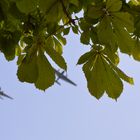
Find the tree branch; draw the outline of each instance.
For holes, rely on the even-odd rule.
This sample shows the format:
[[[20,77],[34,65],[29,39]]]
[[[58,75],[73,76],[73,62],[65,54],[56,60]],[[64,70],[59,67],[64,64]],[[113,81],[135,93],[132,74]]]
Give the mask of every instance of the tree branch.
[[[72,19],[65,6],[63,0],[60,0],[60,2],[62,5],[63,11],[66,15],[70,22],[71,23],[74,25],[75,25],[75,21]]]

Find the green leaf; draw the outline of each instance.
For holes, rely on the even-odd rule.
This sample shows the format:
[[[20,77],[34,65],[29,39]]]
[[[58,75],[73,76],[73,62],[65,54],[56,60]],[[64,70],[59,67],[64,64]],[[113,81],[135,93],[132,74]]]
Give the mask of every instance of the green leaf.
[[[116,66],[114,65],[113,64],[113,69],[116,71],[120,78],[132,85],[134,85],[134,81],[133,78],[132,78],[128,76]]]
[[[63,30],[64,35],[68,35],[70,31],[70,27],[66,28]]]
[[[32,45],[33,43],[33,37],[29,36],[28,37],[24,37],[23,39],[24,43],[29,44],[27,45]]]
[[[57,65],[61,68],[65,70],[67,70],[67,66],[65,61],[63,57],[51,47],[50,48],[49,43],[46,42],[46,47],[45,48],[46,52]]]
[[[44,90],[48,88],[54,84],[55,80],[55,73],[53,68],[45,56],[41,50],[38,54],[37,59],[38,73],[38,77],[35,83],[35,86],[39,89]]]
[[[79,0],[70,0],[68,1],[78,7],[79,5]]]
[[[118,12],[116,13],[116,12],[111,15],[115,18],[112,19],[113,23],[119,24],[117,25],[125,28],[130,32],[130,33],[134,31],[134,23],[133,18],[129,13],[125,12]]]
[[[116,47],[108,45],[106,45],[104,50],[103,51],[104,54],[116,65],[118,65],[120,61],[117,51],[118,47],[117,49],[117,45]]]
[[[116,73],[104,59],[102,59],[104,67],[103,71],[104,73],[104,77],[105,81],[104,82],[106,86],[106,92],[108,95],[110,97],[117,100],[118,96],[119,97],[123,90],[123,84],[121,80],[117,74]]]
[[[57,52],[60,54],[64,53],[63,52],[63,48],[62,45],[59,41],[59,40],[54,37],[53,39],[54,39],[55,44],[54,48],[56,51]]]
[[[100,70],[102,70],[103,66],[101,63],[101,61],[100,61],[98,56],[95,56],[90,59],[89,60],[85,65],[84,63],[83,70],[87,79],[87,86],[89,90],[89,91],[91,94],[92,95],[98,99],[100,99],[103,95],[105,91],[104,83],[102,75],[102,73],[100,73]]]
[[[66,38],[64,38],[61,34],[57,34],[56,36],[59,41],[62,45],[66,45],[67,41],[66,43]]]
[[[48,23],[50,22],[51,23],[59,21],[64,15],[64,14],[63,10],[62,5],[59,1],[55,0],[51,1],[49,1],[49,6],[50,5],[49,7],[47,6],[46,14],[46,18]],[[42,4],[45,6],[43,2]],[[51,6],[50,4],[51,3]]]
[[[102,9],[102,6],[91,6],[90,8],[89,6],[87,13],[88,17],[95,19],[100,18],[104,13]]]
[[[140,5],[140,1],[138,0],[130,0],[129,3],[133,5]]]
[[[18,68],[17,74],[18,78],[21,82],[27,82],[32,83],[36,82],[38,75],[37,60],[37,56],[35,55],[33,56],[29,59],[28,60],[26,56],[23,60],[23,56],[22,58],[21,56],[22,61]]]
[[[90,31],[84,31],[81,35],[80,39],[81,43],[88,45],[90,40]]]
[[[88,62],[88,60],[92,55],[93,54],[91,50],[90,52],[88,52],[82,55],[79,59],[77,63],[78,64],[80,65],[81,64],[85,63],[87,60]]]
[[[72,31],[76,34],[78,34],[78,26],[72,26]]]
[[[16,2],[17,6],[20,11],[27,14],[35,10],[36,9],[38,4],[38,0],[19,0],[17,1]]]
[[[94,44],[99,44],[99,39],[97,33],[97,28],[92,28],[92,30],[90,32],[90,36],[93,43]]]
[[[113,32],[111,20],[109,16],[105,16],[105,18],[104,16],[100,23],[98,27],[97,28],[97,32],[99,40],[103,43],[106,43],[114,46],[115,42],[116,42],[115,37]]]
[[[138,61],[140,61],[140,43],[139,39],[136,39],[135,44],[132,50],[132,54],[134,59]]]
[[[55,43],[53,38],[54,37],[51,36],[47,37],[46,41],[46,45],[44,47],[48,46],[49,44],[49,47],[54,48]]]
[[[115,28],[115,33],[117,42],[121,52],[126,53],[130,55],[132,54],[132,49],[134,45],[134,42],[129,33],[123,28],[118,25],[115,25],[117,23],[112,23],[116,26],[114,26]]]
[[[21,56],[21,54],[18,56],[17,65],[20,65],[25,57],[27,55],[23,54]]]
[[[3,52],[5,56],[8,61],[13,60],[15,58],[16,48],[17,46],[18,48],[18,44],[17,44],[20,38],[20,34],[21,36],[20,32],[17,31],[13,32],[8,31],[4,30],[6,31],[1,31],[0,34],[1,32],[0,37],[0,48],[1,52]]]
[[[120,10],[122,6],[122,1],[120,0],[107,0],[106,4],[106,8],[108,11],[115,12]]]
[[[10,3],[10,6],[9,11],[12,16],[17,19],[21,19],[19,20],[23,21],[25,17],[25,14],[20,11],[17,6],[15,2],[11,2],[13,3]]]
[[[83,67],[83,70],[85,74],[87,81],[87,85],[90,93],[98,99],[102,96],[105,90],[109,97],[110,97],[114,99],[117,99],[120,95],[123,89],[123,84],[121,80],[118,75],[111,66],[104,58],[102,53],[100,51],[100,53],[95,51],[91,57],[86,62]]]
[[[9,61],[14,59],[15,58],[15,54],[16,44],[12,41],[14,40],[4,38],[0,38],[3,40],[0,42],[0,48],[1,52],[3,52],[5,56],[5,58]]]
[[[39,6],[41,10],[45,13],[45,12],[49,13],[53,8],[53,5],[54,7],[56,3],[57,5],[57,1],[55,0],[39,0]]]
[[[109,58],[105,57],[105,58],[109,63],[114,70],[115,72],[116,70],[116,72],[120,78],[127,82],[128,82],[128,83],[133,85],[134,83],[133,78],[130,77],[125,74],[124,72],[111,62]]]
[[[91,24],[89,24],[86,20],[82,19],[81,19],[79,23],[79,25],[81,29],[82,30],[86,32],[91,26]]]

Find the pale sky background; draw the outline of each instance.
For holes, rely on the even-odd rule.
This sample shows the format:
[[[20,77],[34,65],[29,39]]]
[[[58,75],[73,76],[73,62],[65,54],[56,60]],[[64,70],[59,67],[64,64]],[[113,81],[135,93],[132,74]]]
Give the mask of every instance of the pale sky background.
[[[120,68],[135,79],[135,83],[134,87],[126,83],[125,82],[124,91],[120,97],[117,102],[104,95],[99,101],[92,97],[89,93],[86,87],[86,82],[83,74],[81,70],[81,66],[76,66],[77,61],[80,55],[81,55],[90,49],[88,46],[84,46],[79,43],[79,37],[75,35],[70,35],[68,38],[68,43],[64,50],[64,55],[68,64],[68,76],[79,85],[76,87],[62,81],[61,80],[62,86],[56,85],[49,89],[44,93],[36,89],[33,85],[19,82],[16,76],[16,69],[17,71],[16,61],[9,62],[5,61],[5,59],[1,53],[0,58],[0,64],[1,68],[0,77],[0,85],[3,91],[14,98],[14,100],[10,100],[6,98],[4,100],[0,100],[0,140],[139,140],[140,138],[140,69],[140,64],[129,57],[121,54],[121,59]]]

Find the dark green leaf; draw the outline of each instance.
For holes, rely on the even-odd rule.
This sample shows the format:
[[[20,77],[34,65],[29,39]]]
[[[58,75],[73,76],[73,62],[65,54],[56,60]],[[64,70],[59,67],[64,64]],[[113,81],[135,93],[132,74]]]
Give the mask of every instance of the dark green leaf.
[[[33,11],[37,8],[38,2],[38,0],[18,0],[16,3],[19,10],[22,12],[27,14]]]
[[[68,35],[70,30],[70,27],[66,28],[63,30],[64,35]]]
[[[72,31],[76,34],[78,34],[78,26],[72,26]]]
[[[121,9],[122,5],[122,1],[120,0],[107,0],[106,5],[107,10],[113,12],[119,11]]]
[[[132,50],[132,54],[134,59],[138,61],[140,61],[140,43],[139,39],[136,39],[135,44]]]
[[[90,31],[86,31],[82,33],[80,39],[81,43],[88,45],[90,41]]]
[[[102,9],[104,7],[100,6],[99,7],[97,6],[93,6],[88,8],[88,12],[87,13],[88,17],[96,19],[101,17],[104,13]]]

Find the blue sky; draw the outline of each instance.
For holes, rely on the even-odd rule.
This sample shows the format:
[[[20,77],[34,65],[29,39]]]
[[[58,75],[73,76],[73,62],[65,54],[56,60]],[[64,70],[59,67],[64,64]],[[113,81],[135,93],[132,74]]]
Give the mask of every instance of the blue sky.
[[[1,68],[0,79],[0,85],[5,92],[14,98],[14,100],[5,99],[0,101],[0,112],[1,116],[0,127],[0,135],[2,140],[71,140],[115,140],[125,140],[140,139],[140,109],[139,111],[140,103],[140,77],[140,63],[134,61],[127,56],[121,54],[121,59],[120,68],[124,70],[128,74],[135,78],[135,85],[131,86],[126,83],[125,82],[124,91],[118,101],[117,103],[111,99],[109,99],[106,95],[101,99],[99,101],[90,95],[86,87],[86,82],[83,74],[81,70],[81,66],[76,66],[76,62],[80,55],[89,50],[89,46],[84,46],[79,43],[79,38],[71,34],[68,38],[68,43],[64,50],[64,55],[68,64],[68,76],[79,85],[76,87],[72,86],[62,81],[61,80],[62,86],[56,85],[48,89],[45,93],[38,90],[32,85],[24,83],[19,82],[16,76],[16,69],[17,71],[16,61],[10,62],[5,61],[4,57],[0,54],[0,64]]]

